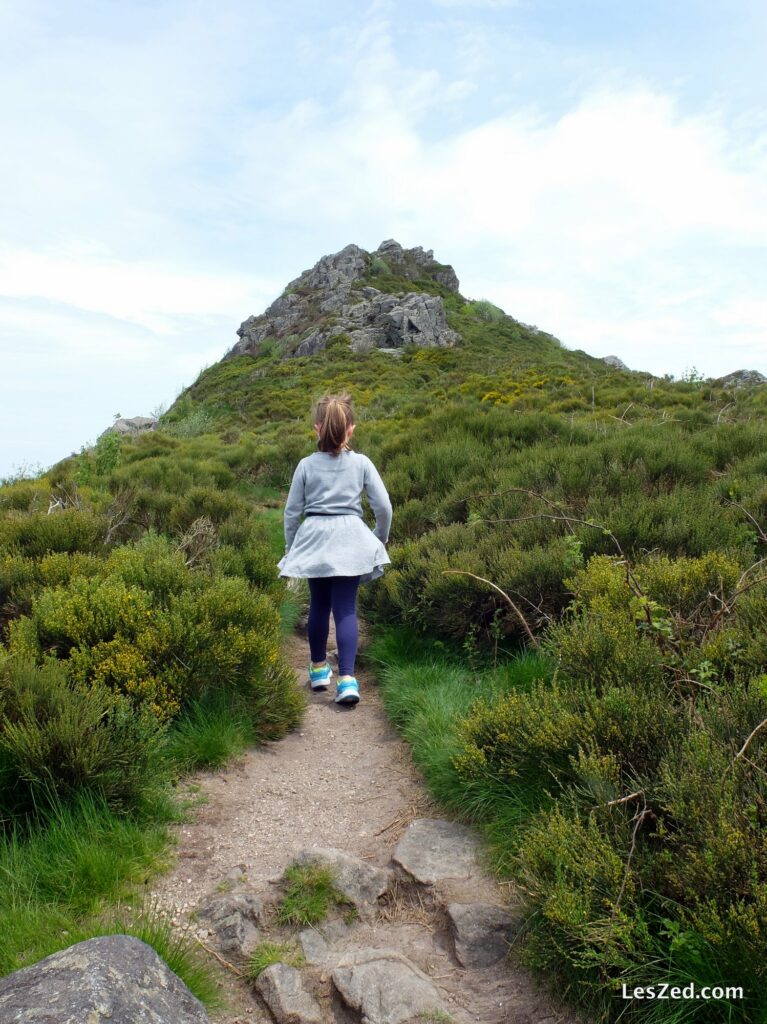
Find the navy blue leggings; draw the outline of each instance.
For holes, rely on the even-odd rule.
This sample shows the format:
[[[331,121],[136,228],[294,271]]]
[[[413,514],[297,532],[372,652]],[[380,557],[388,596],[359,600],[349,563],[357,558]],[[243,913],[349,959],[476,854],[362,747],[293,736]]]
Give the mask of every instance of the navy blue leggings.
[[[358,639],[358,624],[356,614],[356,598],[360,576],[331,576],[327,577],[309,578],[310,602],[307,630],[312,662],[319,663],[325,660],[331,609],[334,617],[339,663],[339,675],[354,675],[354,670]]]

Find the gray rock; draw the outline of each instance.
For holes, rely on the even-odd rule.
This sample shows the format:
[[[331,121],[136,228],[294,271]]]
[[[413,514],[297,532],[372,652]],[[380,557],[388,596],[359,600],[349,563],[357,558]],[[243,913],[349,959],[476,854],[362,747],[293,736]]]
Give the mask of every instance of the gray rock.
[[[330,334],[319,329],[315,329],[302,341],[295,351],[294,356],[298,357],[315,354],[326,347],[326,341]]]
[[[102,1021],[119,1024],[209,1024],[209,1018],[202,1004],[149,946],[138,939],[123,935],[111,935],[80,942],[31,966],[0,979],[0,1020],[5,1024],[98,1024]]]
[[[211,922],[216,923],[234,914],[238,914],[249,920],[256,925],[262,924],[264,916],[264,907],[263,902],[259,897],[252,893],[240,891],[241,892],[228,892],[215,895],[202,905],[197,911],[197,916]]]
[[[217,922],[214,927],[220,949],[224,952],[242,957],[246,957],[258,944],[261,940],[261,934],[252,922],[238,913],[234,913],[229,916]]]
[[[347,1006],[361,1015],[361,1024],[404,1024],[417,1018],[421,1014],[446,1014],[446,1007],[432,981],[403,955],[393,950],[377,949],[364,949],[356,952],[351,963],[339,965],[332,971],[331,981]]]
[[[278,1024],[322,1024],[322,1011],[316,1000],[304,987],[301,974],[297,969],[282,963],[276,963],[267,968],[259,975],[255,987],[264,1000]]]
[[[602,357],[602,361],[608,365],[616,369],[628,371],[629,368],[618,356],[610,355],[606,357]]]
[[[456,957],[465,968],[481,968],[491,966],[504,958],[519,929],[520,920],[504,908],[495,905],[479,903],[464,904],[450,903],[447,907],[455,948]]]
[[[261,934],[257,926],[262,923],[264,910],[263,902],[252,893],[242,892],[218,894],[197,910],[197,916],[201,919],[209,922],[217,938],[218,945],[222,951],[244,957],[248,955],[261,939]]]
[[[158,421],[157,418],[151,417],[136,416],[131,418],[119,418],[98,437],[102,437],[109,433],[114,432],[123,435],[135,435],[146,431],[155,429]]]
[[[370,254],[356,245],[349,245],[338,253],[322,257],[315,266],[290,282],[285,291],[261,315],[248,317],[237,331],[240,340],[224,358],[244,354],[259,355],[266,339],[278,339],[283,347],[285,358],[313,355],[325,348],[329,339],[338,334],[349,334],[352,351],[361,352],[374,348],[399,349],[411,343],[419,347],[449,346],[461,341],[460,336],[447,325],[444,303],[441,296],[415,291],[397,295],[381,292],[372,285],[358,286],[371,267],[371,256],[379,256],[399,277],[414,281],[428,277],[457,292],[458,280],[452,267],[435,262],[431,249],[425,252],[421,247],[406,249],[391,239],[382,243],[376,253]]]
[[[455,822],[439,819],[419,819],[409,826],[393,853],[393,860],[418,881],[425,884],[436,884],[443,880],[469,878],[479,871],[479,842],[467,827]]]
[[[307,928],[300,932],[297,937],[305,959],[310,965],[319,965],[324,963],[328,950],[328,944],[321,934],[315,929],[311,928]]]
[[[374,913],[378,898],[384,895],[393,884],[394,876],[391,870],[373,866],[345,852],[330,848],[304,848],[294,857],[294,863],[299,865],[318,864],[329,867],[333,871],[335,887],[354,905],[361,917],[370,917]]]
[[[715,383],[724,387],[734,388],[754,386],[758,386],[767,383],[767,377],[755,370],[750,370],[743,369],[735,371],[724,377],[717,379]]]

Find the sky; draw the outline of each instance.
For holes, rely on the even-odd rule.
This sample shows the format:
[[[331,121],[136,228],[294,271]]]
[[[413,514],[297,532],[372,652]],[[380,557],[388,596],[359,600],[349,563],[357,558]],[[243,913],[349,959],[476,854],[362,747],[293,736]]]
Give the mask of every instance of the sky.
[[[617,355],[632,368],[661,374],[718,376],[743,367],[767,373],[767,81],[764,71],[767,5],[756,0],[363,0],[287,0],[0,0],[0,479],[40,470],[92,443],[118,416],[155,415],[234,345],[239,323],[264,309],[303,269],[352,242],[372,251],[385,239],[433,250],[437,260],[454,265],[465,297],[489,299],[513,316],[596,356]]]

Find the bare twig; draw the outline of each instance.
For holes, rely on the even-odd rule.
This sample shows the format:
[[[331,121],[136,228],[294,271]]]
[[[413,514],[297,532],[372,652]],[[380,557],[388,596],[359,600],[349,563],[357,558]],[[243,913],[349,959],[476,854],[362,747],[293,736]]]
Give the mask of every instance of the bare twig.
[[[536,647],[540,646],[525,618],[521,611],[508,595],[499,587],[491,581],[467,571],[455,570],[443,570],[443,574],[457,574],[469,576],[487,584],[503,596],[519,619],[531,643]]]
[[[616,806],[630,801],[638,797],[643,796],[644,792],[643,790],[639,790],[620,798],[609,801],[601,806],[609,807],[610,806]]]
[[[744,506],[737,502],[732,501],[728,501],[727,504],[738,509],[744,513],[744,514],[756,528],[760,542],[767,543],[767,534],[760,524],[755,518]]]
[[[205,943],[197,936],[195,936],[196,942],[209,953],[214,956],[217,960],[229,970],[240,978],[245,977],[244,973],[234,965],[228,961],[212,948]]]
[[[726,771],[725,774],[732,769],[736,762],[744,756],[749,745],[753,739],[763,728],[767,727],[767,718],[759,723],[752,731],[747,738]]]
[[[618,911],[627,883],[630,871],[630,867],[635,849],[638,830],[648,811],[646,805],[635,816],[635,824],[632,833],[631,843],[620,888],[613,907],[610,918],[610,923],[613,922]]]

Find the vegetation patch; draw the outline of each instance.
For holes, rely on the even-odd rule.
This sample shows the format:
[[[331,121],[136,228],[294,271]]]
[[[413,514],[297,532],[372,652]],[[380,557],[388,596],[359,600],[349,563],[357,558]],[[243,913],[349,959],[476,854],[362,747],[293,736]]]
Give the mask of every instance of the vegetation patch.
[[[276,913],[277,923],[295,925],[313,925],[325,919],[331,911],[336,908],[340,910],[345,920],[350,921],[357,917],[356,907],[334,885],[334,874],[331,868],[325,866],[309,864],[310,865],[292,865],[287,868],[283,877],[285,892]]]
[[[264,970],[276,963],[284,963],[293,967],[299,968],[304,965],[305,960],[301,951],[291,944],[268,941],[264,941],[258,944],[250,955],[245,970],[246,977],[254,982]]]

